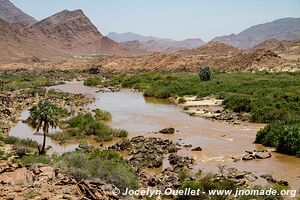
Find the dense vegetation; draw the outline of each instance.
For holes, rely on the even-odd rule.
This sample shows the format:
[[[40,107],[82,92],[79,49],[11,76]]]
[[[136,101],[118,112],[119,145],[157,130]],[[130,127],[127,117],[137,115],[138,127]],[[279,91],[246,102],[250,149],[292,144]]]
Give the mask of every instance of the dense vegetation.
[[[0,160],[2,159],[6,159],[11,156],[14,155],[21,157],[29,153],[33,152],[37,149],[38,145],[38,143],[37,142],[30,139],[21,139],[13,136],[9,136],[3,137],[5,136],[0,136],[0,146],[4,144],[8,144],[13,145],[13,154],[4,154],[4,152],[0,152]]]
[[[198,76],[194,74],[185,73],[152,72],[127,76],[119,76],[112,79],[111,83],[116,85],[120,84],[124,87],[132,87],[138,89],[143,90],[145,96],[152,96],[160,98],[165,98],[173,96],[195,95],[202,97],[213,95],[220,99],[224,99],[224,107],[239,113],[247,112],[251,114],[250,120],[253,122],[272,123],[277,123],[270,125],[258,133],[256,142],[266,145],[276,147],[279,152],[295,155],[300,152],[299,140],[300,102],[300,73],[270,73],[266,72],[250,73],[215,73],[210,81],[200,81]],[[290,125],[284,124],[289,122]]]
[[[107,113],[109,112],[98,110],[98,113],[96,110],[96,115],[94,116],[90,113],[84,114],[80,114],[74,117],[73,117],[66,122],[67,124],[67,128],[65,128],[63,132],[51,135],[51,138],[58,140],[64,141],[68,140],[72,138],[78,138],[76,139],[82,138],[85,136],[96,136],[96,140],[100,142],[112,140],[114,136],[115,137],[127,137],[128,134],[126,130],[112,128],[105,124],[102,120],[105,119],[109,119],[108,115],[109,116],[111,117],[111,115]],[[106,113],[106,116],[101,114]]]
[[[31,75],[17,76],[16,74],[15,76],[11,75],[0,75],[0,91],[13,91],[18,89],[31,88],[38,88],[44,86],[53,84],[53,83],[52,79],[41,76]]]
[[[25,156],[20,159],[23,164],[29,164],[40,163],[49,164],[53,166],[58,167],[62,169],[67,173],[71,175],[78,180],[93,180],[93,179],[105,181],[112,184],[116,185],[123,192],[125,188],[136,189],[139,187],[139,180],[131,166],[122,157],[113,151],[107,150],[96,150],[90,153],[78,152],[71,152],[63,154],[64,155],[50,157],[37,155]]]
[[[232,199],[232,196],[224,195],[226,194],[220,195],[208,195],[210,190],[223,190],[232,191],[232,195],[234,195],[237,189],[248,190],[255,190],[259,191],[263,190],[265,191],[271,188],[267,186],[264,187],[260,186],[253,186],[249,188],[238,187],[236,183],[224,177],[220,177],[216,178],[214,174],[203,174],[200,176],[195,178],[195,180],[189,180],[182,183],[179,189],[184,189],[189,188],[193,190],[200,190],[206,193],[200,193],[200,196],[181,196],[177,199],[182,200],[193,200],[202,199],[219,200]],[[254,199],[259,200],[266,200],[264,199],[273,200],[280,200],[284,199],[283,196],[277,195],[254,195],[256,194],[249,195],[245,195],[241,194],[233,199],[248,200]],[[281,190],[287,190],[288,188],[284,186],[273,184],[272,187],[279,194]]]
[[[259,143],[268,146],[276,147],[277,151],[280,152],[292,155],[296,155],[300,157],[300,121],[292,123],[275,123],[267,125],[264,129],[260,130],[257,134],[255,143]]]
[[[269,73],[265,72],[257,73],[220,73],[214,74],[211,81],[199,81],[198,75],[187,73],[177,73],[155,72],[153,73],[147,73],[128,76],[119,76],[112,79],[112,84],[120,84],[125,87],[132,87],[137,89],[144,90],[144,96],[152,96],[160,98],[166,98],[172,96],[195,95],[202,97],[213,95],[224,100],[224,106],[237,112],[251,112],[251,122],[272,122],[287,121],[300,118],[300,73]]]
[[[88,78],[84,81],[84,85],[89,86],[96,86],[101,85],[102,81],[100,77],[94,76]]]

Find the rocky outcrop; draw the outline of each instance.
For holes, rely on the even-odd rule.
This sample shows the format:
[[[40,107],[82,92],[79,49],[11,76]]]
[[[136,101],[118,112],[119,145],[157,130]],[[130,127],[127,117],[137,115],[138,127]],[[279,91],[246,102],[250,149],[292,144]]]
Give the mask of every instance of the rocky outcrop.
[[[42,164],[28,165],[24,166],[17,163],[12,163],[4,161],[0,161],[0,184],[1,192],[0,197],[5,200],[12,199],[83,199],[118,199],[118,197],[114,196],[111,191],[115,188],[115,186],[100,182],[78,181],[66,174],[62,170],[46,165]]]
[[[183,167],[187,168],[192,169],[192,167],[195,161],[194,159],[189,157],[185,157],[175,154],[170,154],[168,160],[169,158],[169,162],[175,169],[180,168],[185,168]]]
[[[271,153],[270,153],[266,150],[257,151],[255,150],[253,151],[246,151],[247,154],[243,156],[242,160],[246,160],[247,162],[247,160],[262,159],[266,159],[271,157],[272,156]]]
[[[177,152],[180,148],[180,144],[176,144],[169,140],[164,140],[159,138],[149,137],[151,138],[146,138],[142,136],[138,136],[126,141],[122,141],[110,147],[112,149],[119,151],[126,151],[129,155],[129,161],[133,166],[140,167],[156,168],[161,167],[163,163],[164,155]]]
[[[174,128],[165,128],[161,130],[160,129],[159,133],[166,134],[174,134],[175,130]]]
[[[276,180],[275,177],[274,179],[272,175],[268,174],[263,174],[265,175],[261,175],[261,179],[262,178],[266,180],[268,181],[266,182],[273,183],[285,186],[289,186],[289,183],[287,181],[281,180]]]

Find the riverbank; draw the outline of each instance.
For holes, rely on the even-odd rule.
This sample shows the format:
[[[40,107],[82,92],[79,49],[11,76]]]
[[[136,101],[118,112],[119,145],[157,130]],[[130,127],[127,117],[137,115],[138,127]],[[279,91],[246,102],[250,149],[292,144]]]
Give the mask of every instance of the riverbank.
[[[261,128],[255,124],[239,125],[234,126],[218,122],[210,121],[200,118],[194,118],[180,112],[183,109],[162,99],[157,99],[149,97],[143,97],[141,93],[124,90],[115,93],[109,92],[101,93],[98,88],[85,87],[81,82],[58,85],[51,88],[64,92],[74,93],[71,95],[84,94],[96,100],[89,103],[85,108],[90,111],[98,108],[110,111],[113,117],[109,125],[115,128],[123,128],[128,130],[130,140],[136,136],[144,136],[144,138],[149,138],[154,137],[156,141],[170,140],[174,144],[179,144],[174,156],[166,154],[162,158],[158,152],[160,148],[155,145],[147,145],[147,142],[139,142],[145,148],[129,150],[133,152],[132,167],[138,167],[142,163],[146,164],[150,162],[148,160],[139,162],[139,153],[154,152],[154,156],[149,153],[150,159],[157,162],[149,164],[159,173],[153,174],[153,171],[146,169],[141,173],[137,173],[139,178],[148,186],[154,185],[161,187],[167,183],[169,179],[176,180],[171,184],[178,185],[185,185],[177,180],[186,173],[180,173],[175,170],[177,164],[184,167],[196,169],[203,169],[204,174],[199,180],[201,183],[207,172],[212,171],[217,175],[210,177],[209,180],[219,180],[220,176],[217,165],[226,165],[226,169],[231,168],[235,168],[234,173],[240,177],[247,179],[255,180],[253,184],[268,184],[265,182],[255,182],[261,175],[275,173],[274,177],[264,176],[271,180],[275,180],[284,184],[285,177],[289,180],[289,184],[294,185],[299,181],[295,175],[298,166],[296,160],[290,157],[271,152],[272,157],[265,160],[257,159],[260,154],[260,150],[265,150],[264,147],[253,144],[256,132]],[[157,132],[166,127],[174,127],[174,134],[162,134]],[[256,159],[247,161],[238,160],[250,153]],[[99,149],[104,149],[114,144],[107,144]],[[186,182],[190,178],[195,179],[194,175],[187,176]],[[190,151],[196,147],[202,147],[197,151]],[[245,182],[241,179],[236,182],[236,184]],[[100,143],[96,143],[96,150]],[[84,150],[84,146],[78,149]],[[131,157],[127,157],[130,163]],[[249,153],[244,153],[246,149]],[[119,152],[123,154],[124,150]],[[156,157],[153,160],[151,156]],[[31,131],[28,135],[32,135]]]

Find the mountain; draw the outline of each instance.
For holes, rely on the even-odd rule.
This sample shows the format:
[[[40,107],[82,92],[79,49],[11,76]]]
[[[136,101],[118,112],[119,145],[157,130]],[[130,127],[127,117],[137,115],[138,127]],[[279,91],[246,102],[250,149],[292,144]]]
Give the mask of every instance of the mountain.
[[[283,18],[270,22],[253,26],[245,30],[238,34],[231,34],[231,35],[214,38],[213,41],[217,41],[231,45],[241,49],[246,49],[251,48],[260,43],[270,39],[285,40],[295,40],[300,39],[300,18]]]
[[[68,52],[81,54],[112,53],[119,53],[126,50],[116,42],[102,35],[83,12],[82,10],[78,10],[72,11],[65,10],[58,13],[40,21],[31,26],[26,28],[27,35],[48,43],[58,48]]]
[[[179,51],[178,53],[181,53],[185,55],[217,55],[219,56],[224,55],[235,54],[240,52],[240,50],[232,46],[227,44],[214,41],[212,41],[210,42],[197,48],[186,50]]]
[[[10,62],[35,57],[42,59],[59,59],[75,55],[98,54],[132,54],[136,52],[135,50],[124,46],[102,35],[83,12],[82,10],[71,11],[65,10],[33,24],[24,23],[26,22],[10,23],[1,19],[0,24],[0,62]]]
[[[20,31],[19,27],[9,23],[1,19],[0,20],[0,63],[5,62],[14,62],[26,58],[38,57],[43,59],[54,58],[61,58],[67,55],[52,47],[48,47],[43,45],[40,41],[35,40],[34,38],[30,38],[26,36]]]
[[[176,41],[171,39],[154,37],[152,36],[145,36],[134,33],[129,32],[125,33],[119,33],[111,32],[106,36],[118,42],[124,43],[128,46],[128,42],[137,41],[143,45],[139,46],[146,51],[174,51],[182,49],[190,49],[198,47],[205,44],[205,42],[198,38],[196,39],[188,39],[180,41]]]
[[[36,22],[36,20],[32,17],[25,13],[8,0],[0,0],[0,18],[5,21],[7,22],[14,23],[21,23],[32,24]]]

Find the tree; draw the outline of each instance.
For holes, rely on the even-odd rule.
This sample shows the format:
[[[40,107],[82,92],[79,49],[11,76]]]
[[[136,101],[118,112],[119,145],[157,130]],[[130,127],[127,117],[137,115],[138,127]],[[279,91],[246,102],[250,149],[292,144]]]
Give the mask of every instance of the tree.
[[[41,155],[46,153],[45,149],[46,141],[46,137],[49,131],[49,127],[54,128],[56,128],[58,124],[60,115],[60,108],[54,104],[51,103],[46,101],[47,102],[40,102],[29,109],[30,113],[31,124],[35,127],[38,132],[41,128],[43,131],[43,143],[41,149],[40,146],[38,148],[40,156]]]
[[[203,67],[205,68],[201,68],[199,74],[199,78],[200,76],[201,81],[209,81],[211,78],[211,72],[209,67]]]

